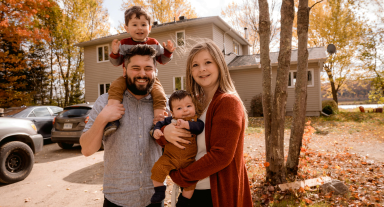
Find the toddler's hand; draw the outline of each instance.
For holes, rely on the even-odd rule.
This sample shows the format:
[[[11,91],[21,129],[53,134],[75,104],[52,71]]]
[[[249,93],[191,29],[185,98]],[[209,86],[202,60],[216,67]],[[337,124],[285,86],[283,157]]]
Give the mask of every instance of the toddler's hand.
[[[114,54],[118,54],[119,50],[120,42],[118,39],[114,39],[112,42],[112,51]]]
[[[175,48],[171,40],[169,40],[168,39],[167,44],[166,46],[164,41],[163,43],[163,47],[169,51],[169,52],[174,53],[172,52],[176,49]]]
[[[162,134],[161,130],[157,129],[154,131],[153,137],[156,139],[160,139],[161,136],[163,136],[163,132]]]
[[[189,129],[189,122],[181,119],[178,119],[177,121],[176,128],[180,128]]]

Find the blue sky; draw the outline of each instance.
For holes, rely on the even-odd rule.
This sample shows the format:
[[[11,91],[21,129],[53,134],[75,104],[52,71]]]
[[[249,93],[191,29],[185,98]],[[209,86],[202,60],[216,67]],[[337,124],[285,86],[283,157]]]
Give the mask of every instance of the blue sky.
[[[211,16],[220,16],[221,12],[221,9],[223,9],[230,3],[235,0],[208,0],[210,1],[204,0],[190,0],[191,5],[195,8],[195,10],[200,17]],[[111,0],[107,1],[104,1],[103,6],[108,9],[108,12],[110,16],[109,20],[111,24],[111,33],[114,34],[117,32],[112,28],[114,27],[118,27],[120,22],[118,21],[123,22],[123,14],[124,12],[120,10],[122,2],[122,0]]]

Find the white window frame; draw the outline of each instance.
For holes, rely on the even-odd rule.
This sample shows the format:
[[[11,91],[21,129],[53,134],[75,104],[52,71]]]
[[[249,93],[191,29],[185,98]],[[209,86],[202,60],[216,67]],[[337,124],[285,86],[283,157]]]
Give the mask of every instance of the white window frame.
[[[175,36],[176,38],[175,37],[176,41],[176,47],[184,47],[186,44],[185,34],[185,30],[180,30],[175,32]],[[178,39],[177,34],[182,32],[183,33],[184,45],[183,46],[179,46],[178,43]]]
[[[233,45],[235,45],[236,44],[238,48],[237,52],[235,51],[235,47],[233,47],[233,52],[238,55],[240,55],[240,45],[234,38],[233,40]]]
[[[108,82],[106,83],[98,83],[97,87],[98,89],[98,97],[102,95],[104,94],[102,94],[100,94],[100,85],[103,85],[104,87],[104,91],[105,89],[104,95],[105,93],[109,93],[106,91],[106,85],[109,84],[109,86],[111,86],[111,85],[110,81],[109,83]]]
[[[291,74],[291,79],[289,79],[289,81],[291,84],[292,85],[287,87],[289,88],[295,88],[295,85],[293,83],[293,73],[298,71],[296,70],[291,70],[290,69],[289,74]],[[311,85],[307,85],[307,87],[314,87],[314,81],[315,83],[314,76],[314,69],[307,69],[307,73],[309,71],[311,71],[312,75],[312,83]],[[289,78],[289,75],[288,76]]]
[[[184,76],[174,76],[173,79],[173,91],[176,91],[175,84],[175,79],[177,78],[181,78],[181,88],[177,90],[186,90],[184,87],[184,78],[187,78]]]
[[[105,45],[100,45],[96,46],[96,57],[97,63],[108,62],[111,60],[107,59],[109,60],[104,60],[104,47],[107,46],[108,48],[108,56],[110,53],[110,48],[109,44],[103,44]],[[98,54],[99,56],[98,50],[101,46],[102,48],[103,60],[101,61],[99,61],[99,57]]]

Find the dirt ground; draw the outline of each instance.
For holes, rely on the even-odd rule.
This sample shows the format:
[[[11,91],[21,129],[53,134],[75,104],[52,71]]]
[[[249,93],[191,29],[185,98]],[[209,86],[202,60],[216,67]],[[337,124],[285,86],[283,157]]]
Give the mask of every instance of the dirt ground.
[[[352,134],[329,134],[325,135],[313,134],[310,142],[309,147],[320,152],[333,152],[340,149],[348,148],[350,153],[356,153],[366,157],[366,159],[371,160],[383,162],[384,160],[384,142],[370,137],[363,134],[356,133]],[[244,152],[247,152],[250,156],[256,157],[261,154],[265,153],[265,144],[264,133],[253,133],[245,136]],[[284,139],[285,151],[286,156],[288,152],[290,130],[286,130]]]
[[[103,200],[102,186],[103,180],[103,151],[100,151],[89,157],[84,157],[81,153],[81,149],[79,145],[70,150],[64,150],[60,148],[54,143],[49,143],[44,146],[43,151],[35,155],[35,164],[31,173],[25,180],[17,183],[6,185],[0,184],[0,207],[35,206],[102,206]],[[320,151],[330,152],[344,148],[348,148],[350,153],[356,153],[376,162],[380,161],[384,161],[384,144],[382,139],[373,138],[365,133],[354,132],[353,134],[343,133],[313,134],[312,138],[309,144],[310,148]],[[244,151],[253,156],[262,156],[265,150],[264,132],[260,131],[256,131],[247,134],[245,138]],[[169,207],[172,184],[169,180],[168,185],[167,195],[165,202]],[[285,138],[285,148],[288,149],[290,129],[287,128]]]
[[[103,151],[100,151],[89,157],[84,157],[81,153],[81,148],[77,144],[73,149],[67,150],[63,150],[56,143],[45,144],[43,151],[35,155],[35,163],[32,172],[25,180],[12,184],[5,185],[0,183],[0,207],[31,206],[102,206],[103,200],[102,186],[103,180]]]

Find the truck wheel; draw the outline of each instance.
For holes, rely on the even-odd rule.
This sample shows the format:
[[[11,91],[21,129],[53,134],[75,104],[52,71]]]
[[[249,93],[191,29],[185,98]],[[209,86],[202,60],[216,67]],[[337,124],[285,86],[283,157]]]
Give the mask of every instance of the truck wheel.
[[[22,142],[17,141],[13,141],[5,144],[6,145],[1,146],[0,151],[0,182],[5,183],[12,183],[20,181],[26,178],[30,173],[33,167],[34,161],[34,156],[33,152],[30,147],[26,144]]]
[[[71,149],[74,144],[75,143],[68,143],[62,142],[58,142],[58,145],[63,149]]]

